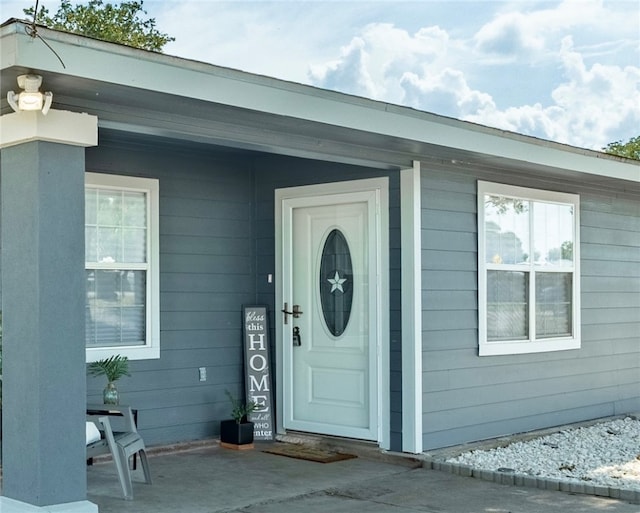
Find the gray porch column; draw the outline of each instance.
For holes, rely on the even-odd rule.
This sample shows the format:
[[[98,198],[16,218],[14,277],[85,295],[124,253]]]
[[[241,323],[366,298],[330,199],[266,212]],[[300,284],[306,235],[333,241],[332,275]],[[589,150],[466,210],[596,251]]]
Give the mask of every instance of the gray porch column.
[[[43,511],[96,511],[95,506],[86,501],[85,411],[86,407],[84,225],[84,142],[69,134],[69,126],[91,117],[91,122],[83,125],[95,141],[97,134],[96,120],[90,116],[69,113],[44,120],[41,113],[18,113],[4,116],[2,126],[2,153],[0,159],[2,230],[3,394],[3,497],[37,506],[56,506]],[[7,131],[23,136],[24,130],[16,130],[14,123],[21,128],[25,124],[32,129],[29,136],[7,143]],[[45,132],[56,133],[55,140],[44,136]]]

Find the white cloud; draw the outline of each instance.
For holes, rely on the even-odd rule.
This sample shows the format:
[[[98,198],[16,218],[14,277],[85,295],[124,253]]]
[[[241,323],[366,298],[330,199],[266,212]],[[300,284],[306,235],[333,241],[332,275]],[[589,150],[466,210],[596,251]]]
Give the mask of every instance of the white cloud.
[[[164,51],[169,54],[182,56],[218,65],[303,83],[309,83],[308,72],[310,63],[330,60],[337,55],[341,46],[351,38],[353,22],[359,9],[347,3],[343,9],[334,8],[330,2],[273,1],[221,1],[165,0],[146,4],[150,15],[156,17],[158,27],[176,38],[175,42],[167,45]]]
[[[346,46],[342,48],[340,58],[312,71],[314,81],[323,88],[341,91],[347,93],[372,98],[380,98],[376,85],[369,72],[370,66],[368,66],[369,55],[365,47],[366,43],[362,38],[356,37]]]
[[[310,76],[313,85],[405,105],[419,109],[459,118],[485,110],[493,112],[496,106],[490,94],[471,88],[461,67],[464,63],[464,55],[469,52],[463,41],[455,40],[444,30],[438,26],[423,27],[413,34],[390,24],[370,24],[343,48],[339,58],[311,67]]]
[[[551,93],[555,103],[569,113],[566,117],[570,143],[586,146],[589,141],[611,141],[615,136],[615,130],[621,126],[635,127],[636,135],[640,129],[640,67],[631,65],[623,67],[596,63],[587,69],[580,54],[574,50],[571,37],[564,38],[560,55],[569,80],[559,86]]]
[[[447,62],[447,56],[456,45],[450,42],[447,32],[436,26],[422,28],[413,35],[389,23],[375,23],[367,26],[346,45],[342,47],[339,58],[324,63],[310,66],[309,79],[316,86],[369,97],[375,99],[398,103],[405,103],[405,91],[400,79],[405,74],[413,72],[416,76],[438,70]]]
[[[606,8],[602,0],[565,0],[554,6],[541,9],[535,3],[529,4],[514,2],[504,5],[501,11],[479,29],[473,37],[476,50],[481,53],[499,55],[508,58],[520,58],[524,56],[530,59],[543,58],[549,53],[555,54],[559,41],[568,34],[575,33],[585,40],[592,37],[602,37],[609,39],[633,38],[637,44],[638,32],[638,15],[636,7],[635,17],[629,12],[632,2],[627,2],[627,7],[621,6],[624,2],[607,2]]]
[[[407,72],[400,78],[400,83],[404,90],[404,104],[417,108],[427,110],[449,116],[461,118],[486,109],[495,110],[495,103],[490,95],[470,88],[462,71],[446,68],[436,75],[420,77],[413,73]]]
[[[541,10],[500,12],[469,38],[456,38],[438,26],[425,26],[412,34],[400,27],[387,23],[370,24],[354,37],[337,58],[311,68],[310,79],[315,85],[410,106],[419,109],[578,146],[599,149],[613,140],[637,135],[640,124],[639,67],[598,62],[625,47],[633,33],[633,25],[623,13],[604,8],[601,1],[569,1]],[[508,100],[512,83],[525,84],[518,91],[519,97],[526,100],[516,104]],[[570,32],[576,34],[583,46],[577,48],[570,37],[559,37]],[[616,21],[620,30],[613,30],[605,24]],[[545,94],[527,95],[528,88]],[[593,35],[607,30],[606,37]]]
[[[511,12],[496,18],[481,28],[475,35],[476,49],[482,53],[495,54],[510,59],[516,59],[524,53],[538,52],[544,48],[544,39],[539,32],[538,26],[532,24],[532,16],[522,12]]]
[[[563,40],[559,55],[566,79],[551,91],[553,103],[545,108],[539,103],[501,110],[488,106],[471,115],[463,116],[467,120],[521,133],[535,135],[560,142],[599,150],[609,142],[619,139],[619,132],[629,133],[628,137],[638,134],[640,127],[640,68],[632,66],[621,67],[595,63],[592,67],[585,66],[583,58],[574,48],[570,36]]]

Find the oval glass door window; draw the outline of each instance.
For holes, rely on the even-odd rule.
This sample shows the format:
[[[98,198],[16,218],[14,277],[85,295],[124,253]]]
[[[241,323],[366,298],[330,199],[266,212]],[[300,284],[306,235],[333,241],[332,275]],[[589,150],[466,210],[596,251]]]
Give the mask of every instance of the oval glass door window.
[[[340,230],[334,229],[328,235],[323,248],[320,265],[320,275],[319,286],[322,312],[327,328],[333,336],[338,337],[342,335],[348,324],[351,313],[353,298],[353,274],[351,254],[346,239]]]

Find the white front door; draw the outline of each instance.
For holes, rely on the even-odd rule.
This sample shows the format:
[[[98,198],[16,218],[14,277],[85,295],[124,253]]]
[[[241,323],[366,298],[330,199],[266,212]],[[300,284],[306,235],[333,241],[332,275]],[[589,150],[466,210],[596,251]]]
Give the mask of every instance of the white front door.
[[[381,189],[339,192],[327,192],[327,186],[314,186],[287,190],[291,197],[282,198],[282,309],[295,314],[282,313],[280,317],[284,390],[283,425],[286,429],[380,441],[380,407],[384,373],[380,356],[382,345],[382,311],[383,295],[380,274],[383,249],[380,215]]]

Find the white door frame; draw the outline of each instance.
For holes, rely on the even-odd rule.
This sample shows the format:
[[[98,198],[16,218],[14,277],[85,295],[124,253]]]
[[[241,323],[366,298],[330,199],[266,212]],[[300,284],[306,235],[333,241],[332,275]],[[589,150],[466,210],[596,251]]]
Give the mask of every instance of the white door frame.
[[[377,442],[382,449],[390,449],[390,368],[389,315],[389,270],[388,177],[379,178],[286,188],[275,190],[275,240],[276,286],[275,320],[276,336],[276,425],[278,433],[284,433],[284,414],[287,395],[285,390],[284,361],[284,344],[292,344],[290,330],[284,330],[282,317],[279,311],[282,307],[285,295],[291,295],[291,284],[289,279],[284,273],[285,234],[291,233],[291,226],[284,226],[283,201],[291,199],[367,191],[375,191],[377,199],[377,216],[378,242],[371,249],[377,252],[377,287],[378,291],[377,318],[377,342],[370,348],[377,353]]]

